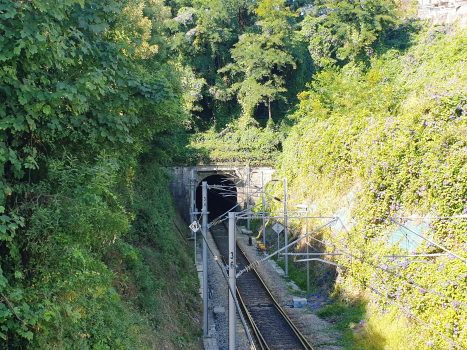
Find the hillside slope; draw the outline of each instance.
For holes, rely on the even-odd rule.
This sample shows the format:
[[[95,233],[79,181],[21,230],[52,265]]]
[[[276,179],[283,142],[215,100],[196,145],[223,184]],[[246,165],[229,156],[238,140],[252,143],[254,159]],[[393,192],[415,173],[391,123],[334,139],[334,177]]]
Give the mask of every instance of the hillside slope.
[[[426,216],[449,217],[445,219],[397,219],[416,232],[432,238],[435,243],[466,259],[467,241],[465,233],[467,221],[450,217],[467,214],[467,31],[451,26],[439,26],[429,28],[412,37],[411,46],[404,52],[390,49],[378,57],[373,57],[369,67],[348,64],[342,68],[326,68],[317,76],[310,89],[300,94],[300,109],[292,117],[296,122],[284,144],[281,166],[281,174],[288,177],[291,188],[291,205],[308,201],[316,214],[341,215],[346,229],[337,224],[330,230],[320,232],[323,243],[317,246],[322,250],[345,253],[334,261],[342,265],[333,293],[345,300],[363,300],[367,305],[367,318],[354,346],[375,349],[407,349],[408,344],[417,349],[467,347],[467,263],[451,255],[418,258],[432,263],[407,263],[411,258],[384,258],[388,254],[447,253],[441,249],[389,220],[390,217]]]

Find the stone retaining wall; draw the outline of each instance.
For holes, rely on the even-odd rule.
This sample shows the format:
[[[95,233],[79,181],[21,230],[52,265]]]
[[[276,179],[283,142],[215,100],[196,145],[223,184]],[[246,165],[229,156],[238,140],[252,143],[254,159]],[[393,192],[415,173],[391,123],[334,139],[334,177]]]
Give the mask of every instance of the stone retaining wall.
[[[461,27],[467,27],[467,1],[458,1],[442,2],[435,0],[419,0],[418,13],[418,17],[422,19],[426,19],[430,20],[430,23],[435,25],[438,24],[448,24],[457,22]]]

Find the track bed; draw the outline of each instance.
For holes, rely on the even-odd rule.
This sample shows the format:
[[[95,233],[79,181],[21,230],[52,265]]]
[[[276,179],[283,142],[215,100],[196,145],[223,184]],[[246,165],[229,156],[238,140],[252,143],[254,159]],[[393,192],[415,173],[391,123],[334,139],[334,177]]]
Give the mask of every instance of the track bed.
[[[252,270],[241,275],[236,281],[237,287],[237,297],[253,332],[256,348],[261,349],[280,350],[284,349],[291,350],[314,350],[311,346],[290,320],[280,306],[275,300],[255,270]],[[225,265],[227,264],[226,259],[228,255],[228,230],[224,224],[220,224],[211,228],[212,235],[217,245]],[[237,244],[236,251],[236,255],[238,271],[251,264],[250,263]]]

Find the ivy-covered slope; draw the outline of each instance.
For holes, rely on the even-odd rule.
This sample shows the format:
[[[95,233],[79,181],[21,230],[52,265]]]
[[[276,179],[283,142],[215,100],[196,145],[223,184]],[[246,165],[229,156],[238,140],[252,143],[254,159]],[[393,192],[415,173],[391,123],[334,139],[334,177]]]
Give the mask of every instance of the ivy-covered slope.
[[[372,58],[369,68],[350,63],[341,68],[327,68],[317,75],[311,87],[300,95],[300,109],[292,117],[296,122],[284,144],[281,171],[290,180],[292,203],[310,202],[316,213],[333,215],[343,208],[352,216],[345,219],[346,229],[323,230],[323,250],[347,253],[335,260],[343,266],[334,290],[344,297],[360,298],[368,302],[366,323],[355,346],[376,349],[407,349],[408,344],[417,349],[467,347],[467,263],[452,256],[417,258],[435,263],[405,263],[407,259],[386,259],[385,254],[446,253],[441,249],[392,223],[389,217],[426,216],[448,217],[467,214],[467,30],[449,26],[439,26],[427,29],[412,37],[411,46],[405,52],[389,49],[381,56]],[[408,221],[411,225],[438,244],[467,259],[466,219],[427,219],[424,226],[422,221]],[[387,269],[400,263],[399,267]]]

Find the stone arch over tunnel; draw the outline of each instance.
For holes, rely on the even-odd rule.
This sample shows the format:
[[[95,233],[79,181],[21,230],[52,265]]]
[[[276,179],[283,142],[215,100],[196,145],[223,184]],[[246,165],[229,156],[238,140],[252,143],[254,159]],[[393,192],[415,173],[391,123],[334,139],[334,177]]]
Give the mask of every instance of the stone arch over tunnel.
[[[196,189],[196,205],[201,212],[202,202],[202,182],[206,181],[208,185],[214,185],[223,186],[222,189],[208,189],[208,199],[207,197],[209,216],[209,222],[228,211],[232,208],[237,205],[238,199],[236,185],[232,178],[226,175],[218,174],[208,176],[199,183]]]
[[[233,183],[238,184],[237,198],[230,198],[233,207],[233,201],[243,203],[246,198],[245,190],[240,188],[246,184],[246,175],[249,169],[245,166],[218,164],[213,164],[209,165],[183,166],[167,168],[171,178],[169,182],[169,190],[173,197],[175,206],[185,222],[189,225],[192,220],[189,215],[190,211],[190,198],[192,186],[196,189],[205,180],[209,183],[215,181],[220,182],[219,178],[208,179],[209,177],[217,175],[225,178],[220,180],[229,180]],[[268,167],[250,167],[250,182],[253,188],[261,187],[262,181],[262,176],[264,173],[264,183],[269,182],[275,172],[274,168]],[[197,208],[201,211],[201,196],[196,201]],[[210,211],[213,207],[208,204],[208,208]],[[240,206],[244,210],[244,203]],[[198,191],[201,192],[201,187]],[[253,202],[256,199],[252,198]],[[215,204],[216,200],[213,199]]]

